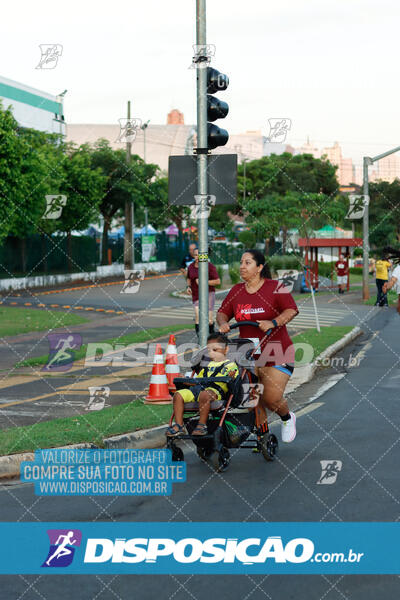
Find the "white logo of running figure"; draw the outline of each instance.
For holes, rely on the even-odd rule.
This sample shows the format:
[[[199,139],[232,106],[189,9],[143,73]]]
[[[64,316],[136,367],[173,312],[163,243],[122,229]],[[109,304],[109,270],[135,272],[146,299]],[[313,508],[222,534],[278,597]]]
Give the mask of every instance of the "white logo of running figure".
[[[210,212],[212,207],[216,205],[216,195],[194,195],[195,205],[190,206],[191,214],[191,219],[193,220],[209,218]],[[206,201],[206,205],[205,210],[201,211],[201,201],[205,197]]]
[[[42,218],[45,219],[56,219],[60,217],[62,213],[63,208],[67,202],[67,196],[63,195],[46,195],[46,209],[44,214]]]
[[[278,284],[274,292],[275,293],[291,293],[293,289],[294,285],[298,278],[299,274],[298,270],[278,270]]]
[[[211,61],[211,58],[215,56],[216,48],[215,44],[206,44],[204,45],[193,45],[194,55],[192,59],[192,63],[189,68],[191,69],[195,68],[202,69],[207,67]]]
[[[41,53],[41,57],[39,63],[36,67],[36,69],[54,69],[57,65],[59,57],[62,55],[63,47],[61,44],[40,44],[39,46]]]
[[[85,409],[89,411],[100,410],[104,408],[106,401],[110,395],[110,388],[107,386],[98,387],[96,386],[87,388],[89,389],[90,397],[88,405]]]
[[[355,219],[360,219],[364,216],[365,208],[368,204],[368,200],[366,201],[367,196],[361,195],[354,195],[352,193],[349,197],[349,209],[345,219],[357,220]]]
[[[264,387],[263,384],[253,383],[243,383],[243,400],[241,404],[240,403],[240,408],[250,408],[255,407],[258,405],[260,397],[262,396]]]
[[[145,270],[125,270],[124,272],[125,278],[125,282],[123,287],[120,293],[137,293],[139,290],[141,281],[144,280]]]
[[[136,139],[137,131],[141,128],[142,124],[142,120],[137,118],[121,118],[120,120],[119,118],[120,130],[119,136],[115,143],[119,142],[122,143],[132,143]]]
[[[73,545],[78,541],[73,539],[72,539],[74,534],[73,531],[69,531],[67,535],[60,535],[55,543],[58,546],[53,555],[49,557],[45,564],[49,565],[50,567],[50,563],[53,559],[68,555],[72,553],[71,549],[70,549],[65,546],[69,545]]]
[[[316,484],[333,484],[336,482],[338,475],[342,468],[342,461],[336,460],[321,460],[320,462],[322,471],[319,479]]]
[[[265,139],[269,143],[283,143],[286,139],[287,134],[291,127],[291,119],[285,118],[272,118],[268,119],[269,127],[269,136]]]

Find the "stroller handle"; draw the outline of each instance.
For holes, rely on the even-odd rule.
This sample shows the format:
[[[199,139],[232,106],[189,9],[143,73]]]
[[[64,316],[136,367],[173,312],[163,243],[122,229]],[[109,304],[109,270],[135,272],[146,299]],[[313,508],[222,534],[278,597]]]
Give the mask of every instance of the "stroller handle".
[[[237,322],[233,323],[230,327],[230,330],[237,328],[241,326],[246,326],[251,325],[249,326],[259,327],[259,323],[252,321],[243,321],[241,322]],[[273,330],[273,328],[270,328],[265,334],[265,336],[269,336]]]
[[[236,322],[231,325],[230,324],[230,329],[234,329],[244,325],[249,326],[259,327],[259,323],[258,322],[250,321],[244,321],[240,322]]]

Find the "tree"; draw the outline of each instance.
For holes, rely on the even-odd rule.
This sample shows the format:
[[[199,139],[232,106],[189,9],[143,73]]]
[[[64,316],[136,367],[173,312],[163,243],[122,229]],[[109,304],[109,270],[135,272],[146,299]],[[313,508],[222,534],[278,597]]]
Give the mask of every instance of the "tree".
[[[99,168],[106,179],[105,191],[99,206],[104,219],[102,264],[107,264],[108,232],[111,226],[112,219],[119,213],[123,213],[126,201],[134,202],[135,220],[144,220],[144,207],[153,201],[157,196],[151,185],[159,169],[157,165],[147,164],[138,155],[132,155],[130,165],[126,161],[126,154],[124,150],[113,150],[106,139],[101,139],[96,142],[92,151],[92,167]]]
[[[243,168],[238,181],[239,206],[246,218],[246,223],[255,234],[258,240],[265,239],[267,247],[269,238],[277,235],[282,230],[284,250],[286,248],[287,234],[289,228],[304,229],[305,225],[309,228],[315,228],[330,221],[343,221],[345,210],[345,201],[338,193],[338,183],[336,177],[336,167],[324,160],[317,159],[307,154],[294,156],[284,152],[281,156],[274,155],[246,163],[246,192],[244,202],[242,195],[244,188]],[[303,209],[307,209],[306,217]]]
[[[71,270],[71,245],[72,237],[71,233],[74,229],[80,231],[87,228],[97,217],[99,212],[99,205],[104,195],[107,178],[99,168],[92,168],[92,153],[89,145],[85,144],[77,147],[70,143],[67,147],[66,157],[63,162],[64,178],[62,192],[66,197],[66,204],[63,208],[62,213],[55,226],[57,230],[67,232],[68,269]]]
[[[11,228],[22,192],[22,187],[21,172],[23,156],[23,146],[20,138],[17,133],[18,129],[18,125],[9,109],[3,110],[0,101],[0,240],[7,236]]]
[[[19,127],[16,132],[20,143],[21,160],[18,166],[20,176],[15,209],[8,233],[19,238],[23,271],[26,272],[26,238],[37,232],[48,233],[51,226],[42,219],[46,209],[46,195],[59,195],[63,179],[63,163],[64,159],[63,150],[60,144],[59,136],[28,128]]]
[[[396,178],[393,182],[381,181],[370,183],[369,190],[370,195],[369,218],[370,244],[380,248],[389,245],[396,245],[400,240],[400,181]]]

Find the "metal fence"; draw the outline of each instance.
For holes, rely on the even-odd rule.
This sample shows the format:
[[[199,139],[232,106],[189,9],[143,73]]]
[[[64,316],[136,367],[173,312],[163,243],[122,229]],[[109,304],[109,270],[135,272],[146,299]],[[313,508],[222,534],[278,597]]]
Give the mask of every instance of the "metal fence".
[[[24,239],[9,236],[0,247],[0,277],[5,278],[19,276],[92,271],[100,264],[100,248],[99,239],[89,236],[71,236],[70,242],[65,235],[34,235]],[[180,233],[176,236],[168,236],[164,232],[155,234],[155,253],[151,260],[166,261],[168,269],[175,269],[179,267],[190,243],[197,243],[195,239],[190,240],[188,235]],[[210,261],[216,264],[231,264],[239,262],[243,249],[240,247],[210,242]],[[109,238],[108,245],[111,263],[123,263],[123,238]],[[142,237],[137,237],[134,244],[135,263],[143,262],[142,249]]]

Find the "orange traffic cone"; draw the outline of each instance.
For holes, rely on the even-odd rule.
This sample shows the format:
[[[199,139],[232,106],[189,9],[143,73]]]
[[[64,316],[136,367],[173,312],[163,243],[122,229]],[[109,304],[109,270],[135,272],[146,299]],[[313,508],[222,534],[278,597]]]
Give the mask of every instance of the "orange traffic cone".
[[[148,394],[146,398],[145,404],[170,404],[172,401],[168,389],[168,383],[164,366],[162,349],[160,344],[157,344],[156,347],[152,372]]]
[[[168,345],[166,351],[166,364],[165,368],[168,384],[169,389],[172,393],[176,391],[176,387],[174,384],[173,380],[175,377],[179,377],[180,373],[175,337],[172,333],[169,338]]]

